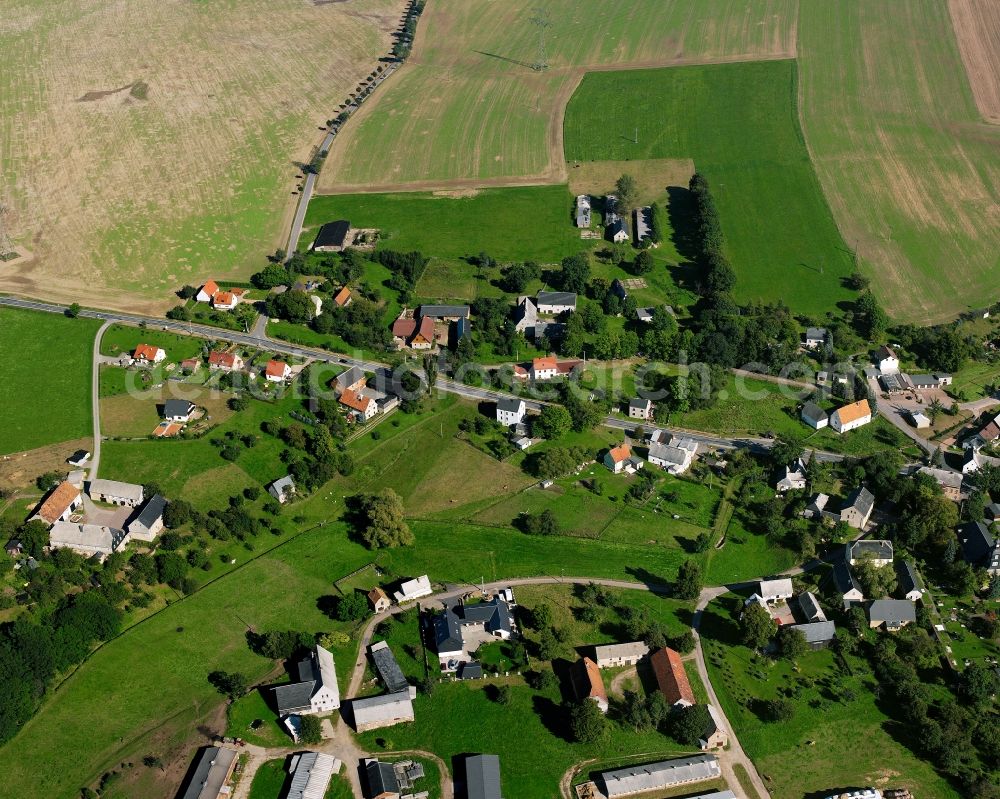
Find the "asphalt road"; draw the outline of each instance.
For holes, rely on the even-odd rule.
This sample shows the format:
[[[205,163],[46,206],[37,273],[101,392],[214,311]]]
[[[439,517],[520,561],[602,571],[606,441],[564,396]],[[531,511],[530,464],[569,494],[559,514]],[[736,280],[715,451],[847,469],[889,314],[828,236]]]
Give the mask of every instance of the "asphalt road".
[[[95,336],[92,359],[92,377],[91,398],[92,404],[93,448],[88,475],[91,482],[98,477],[101,453],[101,432],[99,394],[100,373],[99,364],[101,359],[100,350],[100,345],[104,332],[112,323],[108,320],[100,327]]]
[[[306,358],[349,367],[357,366],[368,372],[376,372],[387,367],[384,363],[355,358],[269,339],[258,324],[250,334],[186,322],[108,311],[81,309],[80,317],[96,319],[196,335],[211,339],[220,340],[300,358]],[[728,450],[745,447],[758,452],[767,451],[773,444],[772,440],[745,436],[737,437],[719,436],[703,432],[668,427],[663,428],[692,439],[705,447]],[[435,388],[472,400],[492,401],[513,395],[491,389],[466,385],[440,376],[435,383]],[[1,296],[0,305],[52,313],[65,314],[65,306],[31,300]],[[634,421],[608,415],[603,422],[604,426],[625,432],[633,430],[637,425]],[[842,461],[844,455],[816,450],[813,456],[822,461]],[[534,400],[525,400],[527,409],[539,411],[546,403]]]

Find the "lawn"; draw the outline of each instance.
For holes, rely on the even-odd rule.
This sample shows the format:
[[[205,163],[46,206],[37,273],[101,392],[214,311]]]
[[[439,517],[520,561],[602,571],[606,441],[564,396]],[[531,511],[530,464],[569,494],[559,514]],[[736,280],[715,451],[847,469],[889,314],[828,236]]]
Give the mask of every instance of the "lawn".
[[[789,60],[620,72],[594,72],[586,75],[567,106],[564,128],[566,160],[594,161],[631,159],[690,158],[709,181],[717,202],[728,253],[739,278],[734,293],[739,300],[781,301],[802,313],[823,314],[852,295],[840,282],[852,269],[852,262],[824,198],[798,124],[796,64]],[[677,235],[683,235],[687,188],[671,187],[668,211]],[[678,246],[690,258],[690,247]],[[594,135],[599,128],[607,135]]]
[[[1000,291],[998,202],[1000,198],[1000,128],[982,123],[961,58],[947,3],[929,0],[888,3],[845,0],[834,3],[801,3],[799,18],[798,47],[802,124],[819,178],[845,240],[857,249],[864,269],[872,278],[875,291],[894,318],[919,324],[942,321],[964,310],[990,304]],[[980,79],[986,86],[993,77],[984,71]]]
[[[609,5],[598,0],[556,1],[545,4],[550,26],[545,37],[549,69],[541,73],[531,69],[539,54],[538,28],[531,23],[537,4],[531,0],[484,4],[475,0],[454,0],[441,4],[429,3],[420,22],[413,53],[404,69],[392,78],[338,136],[320,178],[320,191],[368,190],[372,187],[413,185],[419,181],[463,180],[477,186],[485,179],[529,179],[548,182],[565,180],[560,138],[564,105],[584,70],[605,65],[694,63],[737,58],[795,56],[795,0],[751,0],[736,8],[727,0],[700,0],[696,3],[665,3],[658,0],[635,0],[627,4]]]
[[[267,761],[260,765],[252,783],[249,794],[249,799],[280,799],[284,785],[288,775],[284,768],[286,760],[285,758],[278,758]]]
[[[459,260],[433,258],[427,266],[414,291],[417,299],[433,301],[445,299],[468,302],[476,299],[479,282],[476,278],[475,269],[470,267],[469,263]]]
[[[789,661],[764,658],[738,643],[739,630],[734,619],[743,598],[729,593],[706,608],[701,627],[710,676],[725,711],[744,749],[756,764],[775,799],[799,799],[804,795],[821,796],[836,786],[881,784],[886,778],[893,787],[908,787],[914,795],[931,799],[957,799],[958,794],[927,765],[898,741],[899,732],[877,703],[871,690],[872,672],[863,660],[849,656],[841,663],[829,649],[808,653],[799,660],[797,669]],[[744,703],[750,700],[774,698],[791,688],[795,709],[792,720],[778,724],[764,722]]]
[[[131,353],[140,343],[158,347],[166,352],[166,362],[178,363],[184,359],[202,356],[207,349],[206,339],[161,330],[116,324],[108,328],[102,337],[100,354],[116,357],[123,353]]]
[[[2,307],[0,311],[0,367],[5,378],[0,388],[0,455],[28,450],[63,441],[81,438],[91,434],[91,359],[94,337],[100,325],[97,321]]]
[[[589,248],[572,225],[573,199],[565,185],[486,189],[457,195],[423,192],[318,196],[311,201],[306,218],[306,227],[311,230],[326,222],[343,218],[358,227],[377,227],[382,230],[379,248],[407,251],[416,249],[429,256],[452,259],[466,259],[484,252],[501,261],[521,261],[556,262],[564,257]],[[464,281],[475,274],[475,267],[467,263]],[[530,219],[530,235],[525,234]],[[306,231],[303,242],[310,240]]]

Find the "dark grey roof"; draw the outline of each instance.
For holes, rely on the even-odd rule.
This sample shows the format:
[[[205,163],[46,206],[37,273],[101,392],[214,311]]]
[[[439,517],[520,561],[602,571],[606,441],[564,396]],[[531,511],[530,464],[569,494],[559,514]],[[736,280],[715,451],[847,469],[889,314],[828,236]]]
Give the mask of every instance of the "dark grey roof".
[[[166,400],[164,404],[164,417],[184,416],[189,415],[196,407],[191,401],[187,400],[171,398]]]
[[[638,398],[634,398],[629,401],[629,409],[635,409],[644,410],[648,408],[651,402],[649,399]]]
[[[969,522],[960,526],[958,532],[964,559],[973,566],[984,566],[995,565],[998,558],[998,548],[996,540],[985,523],[981,522]]]
[[[914,387],[935,387],[940,383],[935,375],[925,374],[923,375],[911,375],[909,379],[911,383]]]
[[[621,217],[617,217],[611,224],[608,229],[608,235],[613,236],[620,232],[629,233],[628,225],[625,219]]]
[[[808,327],[805,336],[807,340],[825,340],[827,336],[827,328]]]
[[[482,754],[468,756],[465,761],[467,794],[468,799],[501,799],[500,765],[498,755]]]
[[[405,690],[409,687],[406,679],[394,656],[393,652],[384,641],[370,646],[370,655],[384,685],[389,693],[394,693]]]
[[[518,412],[523,402],[523,399],[512,397],[502,397],[497,400],[496,406],[498,411],[513,412]]]
[[[463,663],[459,666],[458,673],[458,678],[464,680],[479,679],[483,677],[482,665],[478,662],[472,661]]]
[[[874,505],[874,497],[870,491],[862,485],[853,491],[847,498],[845,502],[844,510],[852,507],[864,516],[867,516],[871,511]],[[891,555],[891,546],[890,548],[890,557]]]
[[[454,651],[463,648],[464,643],[462,628],[463,624],[482,623],[488,632],[496,632],[502,630],[511,630],[512,620],[508,604],[500,597],[496,596],[486,602],[465,605],[453,604],[446,606],[445,610],[434,618],[435,641],[438,652]]]
[[[162,517],[167,504],[165,498],[158,494],[148,500],[132,523],[139,523],[148,529],[157,521]]]
[[[805,638],[806,642],[810,644],[823,643],[827,642],[833,639],[835,635],[835,626],[834,622],[828,621],[813,622],[793,625],[793,629],[800,631]]]
[[[828,414],[820,406],[813,402],[806,402],[803,407],[801,413],[802,418],[814,421],[821,421],[828,418]]]
[[[539,291],[536,296],[536,302],[540,305],[563,305],[575,307],[577,300],[577,294],[572,292],[546,291]]]
[[[339,389],[352,385],[365,377],[365,371],[356,365],[336,377],[336,383]]]
[[[435,645],[438,652],[450,652],[461,650],[464,645],[461,628],[461,621],[453,606],[447,606],[442,613],[436,615],[433,620],[434,626]]]
[[[465,305],[420,305],[420,316],[437,318],[442,317],[457,317],[464,318],[469,316],[470,310],[469,306]]]
[[[838,592],[843,595],[851,591],[856,591],[863,596],[863,594],[860,584],[856,581],[848,564],[842,561],[834,562],[834,564],[831,576],[835,587]]]
[[[367,797],[375,797],[386,793],[399,794],[399,786],[395,774],[395,770],[392,764],[379,762],[378,760],[370,759],[365,761],[365,770],[367,793]]]
[[[794,597],[792,604],[796,604],[800,612],[800,616],[806,624],[818,620],[825,620],[825,615],[815,595],[811,592],[803,592]]]
[[[859,560],[868,555],[877,560],[892,560],[894,556],[893,547],[891,542],[886,540],[872,540],[862,539],[849,545],[850,560]]]
[[[312,245],[314,249],[321,246],[343,246],[348,232],[350,228],[350,222],[346,220],[337,220],[323,225],[320,229]]]
[[[917,571],[914,563],[905,560],[900,562],[898,571],[900,591],[905,595],[915,590],[920,592],[923,588],[923,584]]]
[[[916,613],[914,604],[910,600],[882,599],[871,602],[869,609],[869,619],[876,622],[884,622],[891,626],[897,626],[904,622],[914,623],[916,619]]]
[[[987,505],[985,509],[985,513],[986,517],[995,520],[1000,518],[1000,503],[992,503]]]
[[[287,715],[311,708],[311,700],[315,685],[315,681],[304,681],[276,686],[274,690],[275,699],[279,715]]]
[[[237,756],[237,752],[231,749],[218,747],[208,747],[203,749],[192,773],[186,789],[179,799],[217,799],[223,787],[231,765]]]

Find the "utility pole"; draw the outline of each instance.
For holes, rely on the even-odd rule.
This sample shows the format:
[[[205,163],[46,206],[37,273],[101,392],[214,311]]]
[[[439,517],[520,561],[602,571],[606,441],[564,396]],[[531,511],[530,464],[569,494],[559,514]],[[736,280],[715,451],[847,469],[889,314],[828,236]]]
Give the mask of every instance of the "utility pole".
[[[537,28],[538,32],[538,47],[535,61],[531,68],[537,71],[544,71],[548,69],[547,48],[547,30],[551,25],[551,21],[548,9],[539,7],[535,9],[535,12],[530,19],[531,24]]]

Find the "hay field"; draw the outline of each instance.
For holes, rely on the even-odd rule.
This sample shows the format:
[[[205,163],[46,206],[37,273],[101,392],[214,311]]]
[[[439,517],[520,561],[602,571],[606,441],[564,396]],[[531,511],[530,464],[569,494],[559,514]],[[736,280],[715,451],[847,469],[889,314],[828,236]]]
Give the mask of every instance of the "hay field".
[[[157,310],[171,305],[170,289],[208,277],[242,277],[259,267],[265,253],[277,246],[287,227],[298,162],[306,161],[321,134],[316,127],[335,114],[337,105],[388,49],[403,8],[402,0],[353,0],[325,4],[294,0],[0,0],[0,202],[9,208],[8,226],[15,242],[35,253],[36,259],[24,265],[0,265],[0,290],[137,310]]]
[[[961,54],[966,67],[971,89],[980,113],[987,122],[1000,125],[1000,7],[992,0],[949,0],[949,9]]]
[[[484,3],[480,0],[431,0],[423,14],[411,60],[353,119],[336,141],[319,180],[320,192],[384,191],[402,187],[424,188],[450,181],[501,184],[517,181],[551,182],[566,181],[562,147],[562,116],[565,105],[586,70],[794,56],[798,3],[793,0],[752,0],[737,4],[724,0],[700,0],[696,3],[637,0],[622,5],[596,0],[547,2],[551,25],[547,32],[548,70],[541,74],[530,69],[538,53],[538,29],[529,22],[538,4],[532,0]]]
[[[842,0],[836,3],[802,3],[799,25],[800,105],[804,131],[816,170],[845,241],[855,245],[881,299],[895,318],[918,323],[939,321],[970,307],[979,308],[996,301],[1000,286],[1000,129],[982,122],[967,79],[946,3],[928,0],[888,3]]]

